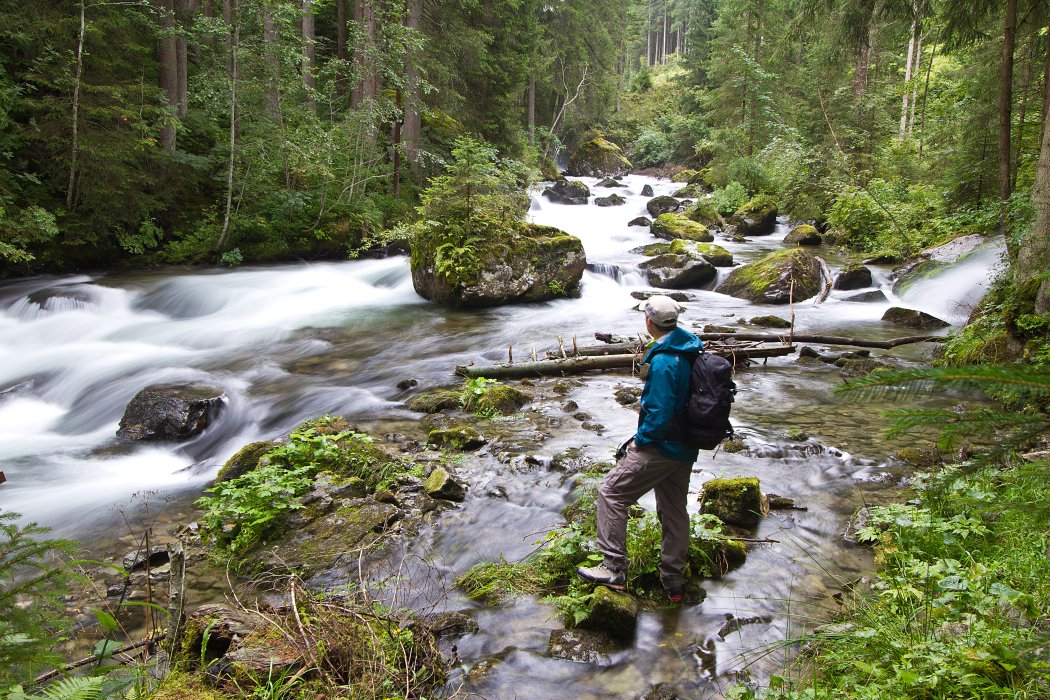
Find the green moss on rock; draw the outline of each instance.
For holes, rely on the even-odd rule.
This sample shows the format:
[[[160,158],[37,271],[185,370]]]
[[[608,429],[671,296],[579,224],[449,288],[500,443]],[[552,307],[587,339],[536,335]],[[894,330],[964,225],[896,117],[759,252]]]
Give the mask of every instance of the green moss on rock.
[[[795,302],[814,296],[821,289],[821,278],[819,268],[814,258],[802,249],[795,248],[774,252],[757,261],[734,269],[719,286],[716,291],[758,303],[777,304],[786,304],[793,298]]]
[[[821,245],[823,241],[819,231],[813,226],[809,224],[805,224],[794,227],[785,238],[785,244],[790,245],[815,246]]]
[[[750,324],[762,327],[787,329],[791,327],[791,322],[776,315],[765,315],[763,316],[754,317],[750,320]]]
[[[702,225],[679,214],[668,213],[659,215],[651,226],[650,231],[654,236],[668,240],[679,239],[702,242],[710,242],[714,240],[713,235]]]
[[[694,247],[695,251],[715,267],[732,267],[734,264],[734,259],[732,253],[726,249],[713,243],[703,242],[697,242]]]
[[[569,157],[568,171],[571,175],[580,176],[600,177],[627,174],[633,166],[620,147],[607,139],[601,133],[591,132]]]
[[[773,198],[767,195],[760,194],[754,197],[734,213],[729,223],[736,228],[738,233],[746,236],[751,235],[768,235],[774,231],[778,212],[776,202]]]
[[[684,213],[688,218],[707,227],[714,227],[719,228],[725,224],[720,214],[714,205],[713,200],[705,198],[706,199],[700,199],[690,206]]]
[[[489,387],[476,401],[477,409],[484,411],[492,411],[505,416],[514,414],[533,399],[531,395],[515,387],[504,384],[496,384]]]
[[[754,528],[763,516],[763,507],[759,479],[745,477],[743,478],[720,478],[712,479],[704,483],[700,500],[702,513],[714,515],[728,524],[746,528]]]
[[[631,595],[611,590],[603,586],[596,586],[589,603],[586,615],[579,623],[578,627],[604,632],[617,639],[624,640],[633,639],[636,631],[639,606],[638,601]],[[575,620],[566,620],[569,625]]]
[[[930,467],[938,465],[942,463],[941,455],[934,449],[913,448],[904,448],[897,453],[896,458],[911,466],[918,467]]]
[[[459,408],[462,393],[462,389],[446,388],[440,388],[421,393],[410,402],[409,408],[414,411],[431,414]]]
[[[279,443],[268,441],[252,442],[243,447],[227,461],[217,474],[215,481],[218,483],[239,477],[257,467],[261,458],[265,456],[268,452],[279,446]]]
[[[677,183],[683,183],[694,184],[690,181],[700,173],[697,170],[689,169],[685,169],[676,173],[671,177],[671,181]]]
[[[440,447],[447,447],[454,450],[474,450],[485,444],[485,439],[479,434],[477,430],[469,426],[454,426],[448,428],[431,430],[428,436],[428,445]]]

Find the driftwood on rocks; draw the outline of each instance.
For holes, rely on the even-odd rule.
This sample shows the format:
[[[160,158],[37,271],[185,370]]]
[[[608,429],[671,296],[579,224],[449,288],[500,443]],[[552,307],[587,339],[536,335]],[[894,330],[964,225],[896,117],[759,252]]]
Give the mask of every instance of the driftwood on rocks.
[[[843,345],[884,349],[890,349],[901,345],[925,342],[945,342],[945,336],[909,336],[883,341],[827,335],[801,334],[797,333],[777,335],[771,334],[725,333],[704,333],[697,336],[703,341],[711,341],[732,340],[766,342],[800,342],[817,343],[829,345]]]

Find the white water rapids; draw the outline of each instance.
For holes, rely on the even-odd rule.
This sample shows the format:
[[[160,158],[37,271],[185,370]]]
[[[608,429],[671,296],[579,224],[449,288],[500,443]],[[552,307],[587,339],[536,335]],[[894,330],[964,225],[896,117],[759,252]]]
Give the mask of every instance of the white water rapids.
[[[637,333],[642,325],[630,292],[647,287],[636,265],[645,258],[630,250],[655,241],[647,229],[626,222],[645,213],[641,186],[651,184],[657,194],[671,194],[679,185],[640,176],[625,177],[626,206],[567,206],[534,197],[529,217],[582,238],[590,264],[580,298],[480,311],[447,310],[424,301],[412,290],[407,258],[299,264],[229,270],[180,270],[32,278],[0,284],[0,466],[9,481],[0,487],[0,509],[56,529],[59,534],[99,540],[134,493],[147,490],[184,498],[200,492],[227,458],[252,440],[276,438],[304,420],[329,412],[357,420],[415,420],[396,384],[413,377],[424,387],[452,383],[455,364],[502,362],[513,344],[516,358],[552,346],[557,336],[589,345],[593,332]],[[880,441],[878,410],[832,399],[827,391],[841,380],[834,366],[798,368],[790,357],[774,359],[741,375],[734,421],[751,448],[748,453],[703,455],[693,476],[692,492],[711,476],[760,475],[764,490],[794,497],[810,509],[768,518],[756,536],[777,538],[781,544],[755,549],[742,569],[710,585],[703,607],[643,616],[637,641],[611,668],[596,669],[549,659],[543,653],[553,610],[531,599],[501,609],[473,608],[482,630],[458,644],[466,664],[497,654],[503,661],[488,685],[490,696],[636,697],[654,682],[690,675],[714,694],[743,668],[747,652],[791,636],[795,622],[785,612],[791,601],[835,586],[824,565],[850,577],[866,567],[866,554],[843,548],[837,537],[849,512],[879,489],[890,446]],[[520,535],[556,524],[569,489],[550,474],[507,474],[494,461],[478,467],[506,487],[507,501],[472,495],[420,538],[419,546],[452,576],[481,560],[524,556],[535,545]],[[836,292],[821,306],[803,300],[794,305],[796,331],[881,338],[910,334],[879,320],[890,304],[919,308],[959,325],[987,286],[1000,253],[992,243],[966,260],[910,287],[904,299],[894,297],[889,269],[874,270],[889,303],[845,302],[855,292]],[[125,406],[138,391],[151,384],[192,382],[222,387],[228,400],[216,423],[187,444],[129,443],[114,437]],[[550,452],[576,445],[602,458],[632,429],[637,416],[610,398],[624,377],[594,376],[571,397],[608,428],[604,434],[578,433],[544,448]],[[786,307],[759,306],[707,290],[692,290],[682,322],[690,329],[768,314],[787,315]],[[782,246],[789,225],[780,223],[775,234],[741,243],[717,241],[743,263]],[[715,635],[726,615],[766,617],[723,640]],[[801,444],[784,436],[790,426],[815,435]],[[922,350],[912,346],[891,355],[914,359]],[[448,605],[470,607],[473,603],[450,594]],[[775,663],[775,656],[751,668],[755,674]],[[609,194],[592,179],[582,178],[599,195]],[[833,269],[843,261],[823,250]]]

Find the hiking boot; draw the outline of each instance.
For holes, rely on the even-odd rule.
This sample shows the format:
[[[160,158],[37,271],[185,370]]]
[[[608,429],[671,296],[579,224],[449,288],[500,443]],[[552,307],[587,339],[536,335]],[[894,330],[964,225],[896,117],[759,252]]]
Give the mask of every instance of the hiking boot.
[[[672,605],[696,605],[702,603],[707,594],[702,590],[694,587],[678,586],[666,586],[664,588],[667,600]]]
[[[625,573],[614,571],[602,564],[594,567],[578,567],[576,571],[581,578],[587,581],[605,586],[611,589],[619,591],[626,591],[627,587]]]
[[[682,605],[685,599],[683,588],[680,587],[671,587],[665,589],[668,602],[673,605]]]

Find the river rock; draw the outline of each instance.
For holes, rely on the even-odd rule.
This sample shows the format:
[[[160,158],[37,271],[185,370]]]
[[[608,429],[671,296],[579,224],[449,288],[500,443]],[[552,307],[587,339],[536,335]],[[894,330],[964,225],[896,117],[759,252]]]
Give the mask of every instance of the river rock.
[[[273,553],[273,563],[280,562],[308,575],[331,569],[351,551],[362,546],[372,546],[377,540],[379,534],[384,532],[403,515],[400,508],[392,504],[379,502],[370,497],[336,500],[329,506],[314,504],[299,510],[275,538],[264,546],[264,551]]]
[[[438,447],[446,447],[461,451],[477,449],[487,442],[474,427],[461,425],[431,430],[428,435],[427,444]]]
[[[720,229],[724,227],[725,223],[722,217],[710,199],[700,199],[685,210],[684,215],[688,218],[709,228],[716,228]]]
[[[610,177],[608,177],[596,183],[596,186],[607,187],[607,188],[618,187],[627,187],[623,183]]]
[[[646,184],[642,187],[640,195],[648,197],[654,197],[654,192],[652,186],[648,184]]]
[[[148,561],[149,566],[151,569],[168,563],[170,556],[167,546],[157,546],[150,548],[148,556],[141,548],[130,552],[125,555],[122,562],[124,570],[128,572],[144,569]]]
[[[243,447],[229,459],[219,471],[214,482],[219,483],[239,477],[255,469],[259,464],[262,457],[272,450],[278,447],[279,443],[271,441],[261,441],[250,443]]]
[[[589,600],[587,614],[579,624],[582,628],[603,632],[618,640],[629,641],[635,637],[639,607],[637,600],[629,594],[615,591],[603,586],[596,586],[593,594]]]
[[[885,293],[880,289],[860,293],[843,298],[843,301],[865,303],[884,303],[889,301],[889,300]]]
[[[628,226],[634,226],[647,227],[651,226],[651,220],[644,216],[640,216],[635,218],[628,222]]]
[[[632,165],[618,145],[606,139],[601,133],[591,132],[585,136],[583,142],[570,154],[567,173],[574,176],[602,177],[627,174],[631,169]]]
[[[563,179],[556,182],[549,187],[542,191],[542,195],[553,202],[558,203],[572,205],[587,205],[590,194],[590,190],[582,181]]]
[[[665,213],[658,216],[652,223],[650,231],[654,236],[667,240],[680,239],[701,242],[712,242],[715,238],[704,226],[693,221],[680,214]]]
[[[453,611],[441,612],[422,616],[420,622],[437,638],[444,638],[457,637],[478,632],[480,628],[476,620],[463,612]]]
[[[679,171],[671,176],[671,181],[675,183],[687,183],[692,184],[690,181],[700,173],[694,169],[685,169]]]
[[[950,326],[950,324],[938,318],[924,312],[917,310],[898,307],[891,307],[884,313],[882,320],[899,325],[924,330],[930,330],[942,328]]]
[[[654,217],[658,217],[663,214],[676,212],[680,205],[679,201],[672,197],[666,195],[662,195],[650,199],[646,204],[646,208],[650,215]]]
[[[681,199],[696,199],[704,194],[704,192],[702,188],[696,185],[686,185],[672,193],[673,197]]]
[[[533,302],[577,295],[586,263],[586,257],[581,240],[556,228],[523,222],[498,234],[493,233],[474,245],[472,254],[464,260],[462,269],[446,264],[444,271],[439,264],[439,239],[417,240],[413,246],[411,264],[413,285],[417,293],[428,300],[463,307],[489,307],[503,304]]]
[[[679,255],[669,254],[654,257],[640,264],[639,268],[646,272],[650,284],[657,287],[671,289],[694,288],[700,287],[714,280],[717,275],[715,268],[708,262],[699,256],[684,254]]]
[[[776,202],[767,195],[757,195],[735,212],[728,223],[740,234],[745,236],[766,235],[771,234],[775,230],[777,211]]]
[[[823,240],[818,230],[813,226],[809,224],[803,224],[793,228],[785,238],[785,244],[789,245],[812,246],[818,246],[822,244]]]
[[[632,298],[644,301],[655,295],[667,296],[677,302],[686,302],[693,301],[697,298],[690,293],[674,291],[656,290],[657,291],[647,290],[637,290],[631,292]],[[639,311],[643,309],[643,305],[639,305],[636,307]],[[631,338],[626,339],[631,341]]]
[[[821,289],[822,281],[819,267],[813,256],[801,249],[797,248],[773,252],[758,261],[733,269],[715,291],[758,303],[775,304],[787,304],[791,298],[791,288],[794,281],[793,299],[797,302],[812,297]]]
[[[551,632],[546,654],[551,657],[582,663],[604,666],[612,666],[612,656],[621,651],[623,647],[608,636],[595,631],[584,629],[562,629]]]
[[[411,410],[423,413],[432,414],[447,410],[458,409],[461,404],[463,393],[462,388],[454,387],[444,387],[429,390],[422,393],[413,398],[409,405]]]
[[[873,277],[870,269],[863,265],[846,265],[839,273],[836,277],[834,283],[833,288],[837,290],[854,290],[869,287],[873,285]]]
[[[211,664],[224,656],[229,650],[237,648],[258,629],[265,629],[266,622],[260,614],[247,609],[236,608],[223,604],[207,604],[201,606],[187,616],[182,643],[176,647],[182,652],[191,663],[202,663]]]
[[[753,317],[749,322],[750,324],[762,327],[773,328],[791,328],[791,322],[778,316],[772,315],[764,315],[766,316]]]
[[[461,501],[465,498],[466,486],[455,478],[443,467],[439,466],[433,470],[424,485],[425,492],[431,497],[444,500]]]
[[[709,480],[703,484],[700,499],[700,509],[702,513],[715,515],[725,523],[748,529],[756,527],[761,519],[766,514],[758,478],[717,478]]]
[[[640,397],[641,392],[641,388],[634,386],[621,386],[616,389],[614,393],[615,400],[621,405],[628,406],[637,403]]]
[[[886,363],[870,358],[854,357],[852,358],[842,358],[835,360],[833,364],[841,368],[841,375],[845,378],[853,378],[865,376],[877,370],[889,367]]]
[[[726,249],[713,243],[707,242],[697,242],[694,247],[695,251],[715,267],[733,267],[735,264],[733,254]]]
[[[211,422],[227,399],[221,389],[202,386],[188,386],[154,385],[141,390],[128,405],[120,422],[117,436],[129,440],[160,440],[183,441],[201,433]]]
[[[599,197],[595,198],[594,203],[595,205],[600,207],[619,206],[626,204],[626,199],[617,194],[614,193],[606,197]]]

